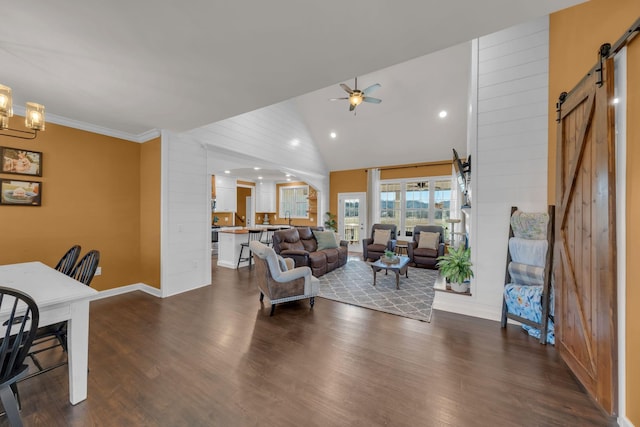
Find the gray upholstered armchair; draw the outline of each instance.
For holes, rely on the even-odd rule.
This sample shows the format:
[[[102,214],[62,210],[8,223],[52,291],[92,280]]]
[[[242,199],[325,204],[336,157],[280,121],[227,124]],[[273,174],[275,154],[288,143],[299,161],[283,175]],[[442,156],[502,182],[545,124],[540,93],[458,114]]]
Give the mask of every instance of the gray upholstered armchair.
[[[254,257],[256,271],[254,277],[261,292],[259,301],[263,301],[265,294],[271,303],[271,316],[274,312],[275,305],[279,303],[309,298],[311,307],[313,307],[315,301],[314,297],[318,294],[319,286],[319,280],[313,276],[310,268],[305,266],[294,268],[294,261],[290,259],[285,259],[277,255],[272,248],[258,241],[251,241],[249,245]]]
[[[437,257],[444,255],[445,246],[444,239],[444,231],[443,227],[434,225],[418,225],[414,227],[413,236],[413,241],[408,243],[408,254],[411,262],[418,267],[425,267],[433,269],[437,268]],[[429,233],[421,236],[421,232]],[[421,242],[421,237],[423,241]]]
[[[366,262],[369,258],[374,261],[378,259],[383,255],[385,250],[395,251],[396,241],[396,224],[375,224],[372,226],[371,237],[363,239],[363,258]],[[376,237],[376,230],[382,231]],[[387,230],[389,231],[389,236],[385,235]]]

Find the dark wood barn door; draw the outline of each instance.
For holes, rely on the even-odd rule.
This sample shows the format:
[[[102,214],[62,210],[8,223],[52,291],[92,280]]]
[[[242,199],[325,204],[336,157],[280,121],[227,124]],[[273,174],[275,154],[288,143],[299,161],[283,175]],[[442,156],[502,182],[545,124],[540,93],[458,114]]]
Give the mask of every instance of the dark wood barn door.
[[[605,59],[570,92],[561,104],[559,115],[556,184],[555,292],[556,344],[563,358],[587,390],[606,412],[613,415],[617,412],[617,360],[615,206],[615,156],[613,94],[614,59]]]

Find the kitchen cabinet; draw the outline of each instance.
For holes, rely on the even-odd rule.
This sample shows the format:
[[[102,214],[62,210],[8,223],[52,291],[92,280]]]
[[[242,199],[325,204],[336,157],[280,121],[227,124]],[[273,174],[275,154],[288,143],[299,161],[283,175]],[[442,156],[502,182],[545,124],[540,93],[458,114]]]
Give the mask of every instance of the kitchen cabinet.
[[[257,194],[256,199],[256,212],[263,213],[276,213],[276,186],[274,181],[260,181],[256,187]]]
[[[233,212],[237,211],[237,191],[236,189],[237,183],[235,178],[221,177],[216,175],[215,181],[216,195],[216,212]]]

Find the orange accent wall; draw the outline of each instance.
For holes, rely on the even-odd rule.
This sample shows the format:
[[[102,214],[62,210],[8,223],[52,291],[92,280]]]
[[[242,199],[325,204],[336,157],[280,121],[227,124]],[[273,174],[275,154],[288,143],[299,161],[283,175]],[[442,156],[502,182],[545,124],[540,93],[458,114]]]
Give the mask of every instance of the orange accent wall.
[[[153,270],[158,263],[153,260],[160,250],[158,240],[152,238],[155,218],[145,219],[145,225],[141,228],[141,189],[157,191],[157,195],[150,195],[143,200],[159,200],[159,178],[154,186],[152,177],[141,181],[141,170],[159,170],[160,165],[149,165],[146,161],[155,162],[154,146],[145,151],[145,166],[141,168],[141,144],[49,123],[46,128],[33,142],[0,136],[0,145],[43,152],[41,178],[2,174],[0,178],[42,181],[42,207],[18,206],[0,206],[3,230],[0,246],[0,264],[37,261],[53,266],[71,245],[80,243],[83,254],[92,248],[101,252],[102,275],[94,278],[92,287],[102,290],[140,282],[148,276],[142,273],[141,255]],[[144,255],[141,250],[141,236],[146,238]],[[11,125],[18,126],[21,120],[14,116]]]
[[[450,160],[440,162],[434,162],[429,164],[409,165],[400,166],[387,169],[381,169],[380,178],[384,180],[389,179],[399,179],[419,177],[444,176],[450,176],[452,173],[452,161]]]
[[[549,155],[548,200],[555,200],[555,163],[556,141],[555,104],[561,91],[570,91],[596,62],[598,49],[604,42],[615,43],[640,15],[640,2],[636,0],[592,0],[553,14],[550,18],[549,115]],[[633,314],[640,305],[640,288],[636,284],[640,269],[636,261],[640,255],[640,250],[636,243],[640,237],[640,227],[635,219],[640,208],[640,171],[635,167],[640,161],[640,123],[636,119],[640,114],[640,42],[637,38],[628,46],[627,57],[627,93],[627,211],[626,310],[627,316],[626,327],[626,416],[635,425],[640,425],[640,381],[640,331],[640,323]]]
[[[139,204],[140,208],[140,250],[141,282],[159,289],[161,284],[160,280],[161,262],[160,238],[161,232],[161,191],[160,187],[161,179],[161,139],[157,138],[141,145],[140,164],[140,199]]]
[[[236,191],[237,195],[237,209],[236,214],[245,221],[241,221],[240,219],[236,218],[236,225],[247,226],[246,221],[246,197],[251,197],[251,188],[243,187],[237,187]],[[239,185],[242,182],[238,182]]]
[[[337,216],[338,210],[338,193],[361,192],[367,193],[367,169],[355,169],[354,170],[332,171],[330,174],[329,211]]]

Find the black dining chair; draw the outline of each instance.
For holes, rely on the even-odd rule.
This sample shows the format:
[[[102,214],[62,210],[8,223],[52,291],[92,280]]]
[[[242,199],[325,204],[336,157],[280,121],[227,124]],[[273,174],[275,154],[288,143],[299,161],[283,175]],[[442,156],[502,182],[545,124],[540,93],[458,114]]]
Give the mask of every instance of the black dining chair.
[[[91,250],[81,258],[74,268],[70,274],[74,279],[89,286],[94,276],[98,266],[100,258],[100,253],[96,250]]]
[[[44,373],[67,364],[67,360],[44,367],[36,355],[55,348],[61,346],[65,354],[68,350],[67,343],[67,321],[63,321],[54,324],[45,326],[38,329],[34,343],[34,349],[28,354],[38,370],[25,378],[30,378]],[[89,286],[94,276],[98,266],[100,257],[99,251],[95,250],[91,250],[81,258],[69,274],[69,276],[82,283]],[[55,339],[55,343],[47,345],[44,344]]]
[[[0,318],[2,322],[2,340],[0,344],[0,397],[10,425],[14,427],[23,425],[19,412],[20,400],[17,385],[17,381],[25,377],[28,372],[28,365],[24,363],[25,359],[29,352],[37,331],[39,319],[39,310],[33,299],[26,294],[14,289],[0,287],[0,306],[7,311]]]
[[[81,245],[74,245],[67,251],[59,261],[55,267],[55,269],[61,272],[66,275],[69,275],[75,266],[80,254],[81,250]]]

